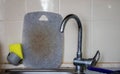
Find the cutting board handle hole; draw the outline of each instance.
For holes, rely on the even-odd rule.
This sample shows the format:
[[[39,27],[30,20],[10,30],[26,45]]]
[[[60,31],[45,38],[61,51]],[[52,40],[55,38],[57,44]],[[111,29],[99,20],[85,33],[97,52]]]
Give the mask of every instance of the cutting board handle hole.
[[[39,21],[48,21],[48,20],[47,16],[43,15],[39,18]]]

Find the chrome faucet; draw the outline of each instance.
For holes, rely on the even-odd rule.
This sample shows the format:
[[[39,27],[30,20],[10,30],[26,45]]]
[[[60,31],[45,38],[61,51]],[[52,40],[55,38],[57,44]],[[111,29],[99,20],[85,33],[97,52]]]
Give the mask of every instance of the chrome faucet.
[[[90,58],[86,59],[82,58],[82,25],[80,20],[79,17],[74,14],[70,14],[64,18],[61,24],[60,28],[60,32],[63,33],[65,28],[65,26],[68,20],[72,18],[75,19],[78,25],[78,46],[77,51],[76,58],[74,58],[73,63],[75,65],[76,69],[75,68],[76,72],[76,73],[80,74],[84,74],[84,70],[89,66],[95,66],[100,57],[100,53],[98,50],[97,52],[93,58]]]

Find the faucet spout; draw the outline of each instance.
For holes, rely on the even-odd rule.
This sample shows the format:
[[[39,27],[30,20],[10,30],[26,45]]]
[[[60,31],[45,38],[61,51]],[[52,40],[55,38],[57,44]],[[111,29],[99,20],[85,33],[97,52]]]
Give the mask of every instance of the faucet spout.
[[[82,57],[82,27],[80,19],[78,18],[79,17],[74,14],[70,14],[64,18],[61,24],[60,31],[62,34],[64,32],[65,26],[68,21],[68,20],[72,18],[73,20],[74,18],[77,23],[78,27],[78,47],[77,52],[76,56],[77,54],[77,58],[81,59]]]
[[[76,67],[76,69],[75,69],[77,74],[84,74],[84,69],[88,66],[92,66],[96,65],[96,64],[98,61],[100,57],[100,53],[98,50],[97,52],[93,58],[90,58],[86,59],[82,58],[82,25],[80,19],[78,18],[79,17],[74,14],[70,14],[64,18],[61,24],[60,28],[60,32],[63,33],[67,22],[68,22],[68,20],[72,18],[73,20],[74,18],[77,23],[78,27],[78,46],[77,51],[76,58],[74,58],[73,63]]]

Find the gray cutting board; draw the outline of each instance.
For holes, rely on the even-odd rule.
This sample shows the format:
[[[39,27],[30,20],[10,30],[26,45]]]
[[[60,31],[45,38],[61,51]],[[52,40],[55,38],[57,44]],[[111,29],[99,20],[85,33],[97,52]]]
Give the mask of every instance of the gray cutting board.
[[[48,12],[30,12],[32,13],[27,13],[24,18],[23,34],[22,38],[23,50],[24,58],[23,63],[26,67],[33,68],[40,68],[44,69],[53,68],[57,68],[61,65],[63,56],[63,34],[59,32],[60,28],[60,25],[62,20],[62,16],[56,13]],[[46,18],[47,17],[48,20],[42,20],[43,14]],[[41,20],[39,19],[42,18]]]

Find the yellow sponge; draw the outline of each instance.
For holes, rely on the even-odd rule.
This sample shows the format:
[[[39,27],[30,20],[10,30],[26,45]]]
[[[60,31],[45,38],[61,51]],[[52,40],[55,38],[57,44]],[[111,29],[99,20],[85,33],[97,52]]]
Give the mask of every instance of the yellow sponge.
[[[22,46],[20,43],[15,43],[17,44],[10,44],[9,47],[10,52],[13,52],[14,53],[22,59],[23,59]]]

